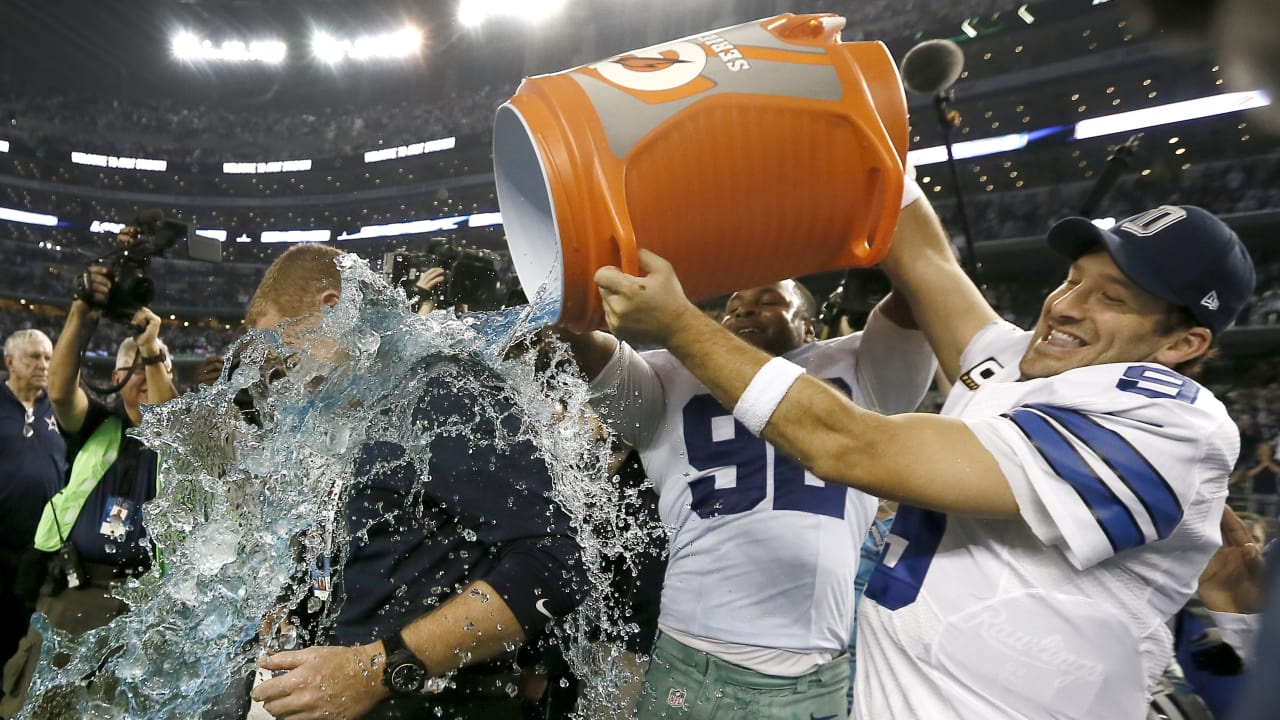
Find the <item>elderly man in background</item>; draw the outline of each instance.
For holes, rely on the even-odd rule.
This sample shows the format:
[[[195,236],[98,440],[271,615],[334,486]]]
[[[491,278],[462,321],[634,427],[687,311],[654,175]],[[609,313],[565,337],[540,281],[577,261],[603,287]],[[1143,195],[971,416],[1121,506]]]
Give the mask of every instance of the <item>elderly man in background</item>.
[[[51,339],[40,330],[24,329],[13,333],[5,340],[4,353],[8,377],[0,394],[0,452],[5,470],[0,486],[0,523],[6,530],[0,537],[0,659],[8,660],[27,630],[31,608],[16,586],[20,561],[25,551],[31,546],[41,508],[64,485],[66,476],[66,444],[59,430],[47,390],[52,350]]]

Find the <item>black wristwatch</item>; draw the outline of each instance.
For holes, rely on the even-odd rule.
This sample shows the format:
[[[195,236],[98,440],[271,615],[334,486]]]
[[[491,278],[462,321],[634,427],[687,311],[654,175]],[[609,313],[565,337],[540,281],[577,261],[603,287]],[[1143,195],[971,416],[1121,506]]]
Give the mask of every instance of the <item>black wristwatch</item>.
[[[393,696],[408,696],[422,694],[430,677],[426,664],[407,647],[399,631],[397,631],[381,639],[386,655],[382,682]]]
[[[142,365],[154,365],[161,364],[167,361],[167,356],[163,350],[156,355],[150,356],[142,356]]]

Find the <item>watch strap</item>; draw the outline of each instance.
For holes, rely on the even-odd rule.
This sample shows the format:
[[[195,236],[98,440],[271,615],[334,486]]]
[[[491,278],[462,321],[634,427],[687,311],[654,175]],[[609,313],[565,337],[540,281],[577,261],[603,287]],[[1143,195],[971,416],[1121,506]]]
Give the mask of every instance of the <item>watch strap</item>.
[[[383,685],[389,689],[393,695],[410,695],[424,692],[429,685],[431,678],[431,674],[425,662],[420,658],[406,645],[400,632],[396,631],[380,639],[383,645],[385,655],[384,662]],[[416,688],[410,689],[397,686],[391,679],[397,675],[397,671],[406,666],[413,666],[419,669],[422,675],[421,684]]]
[[[142,365],[155,365],[164,363],[168,359],[166,354],[163,350],[156,355],[142,357]]]

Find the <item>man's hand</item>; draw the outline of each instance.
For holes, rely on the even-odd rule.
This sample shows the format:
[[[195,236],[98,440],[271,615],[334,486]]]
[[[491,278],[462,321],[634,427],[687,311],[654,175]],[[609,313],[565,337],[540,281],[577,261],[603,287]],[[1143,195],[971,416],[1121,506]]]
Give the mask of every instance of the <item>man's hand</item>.
[[[1197,593],[1207,609],[1214,611],[1247,614],[1257,613],[1261,610],[1266,580],[1265,563],[1261,550],[1254,541],[1247,527],[1229,507],[1224,507],[1221,523],[1222,546],[1210,560],[1200,577]]]
[[[205,386],[210,385],[218,381],[224,368],[224,358],[220,355],[210,355],[206,357],[197,373],[196,383],[200,386]]]
[[[431,291],[445,281],[447,274],[443,268],[434,267],[423,270],[414,286],[423,292],[417,315],[425,315],[435,310],[435,303]]]
[[[641,277],[629,275],[612,266],[601,267],[594,276],[602,298],[604,311],[609,327],[616,335],[628,339],[652,342],[666,346],[669,339],[691,318],[699,318],[702,314],[686,297],[673,268],[669,262],[648,250],[640,249],[639,264],[645,275]]]
[[[155,356],[162,352],[158,336],[161,325],[161,318],[145,306],[136,311],[131,319],[131,327],[137,331],[136,342],[138,346],[140,356],[145,357]]]
[[[365,714],[389,693],[381,683],[385,654],[380,642],[354,647],[314,647],[299,651],[283,652],[259,660],[259,666],[267,670],[288,672],[258,686],[252,693],[253,698],[264,703],[265,709],[277,718],[293,720],[325,719],[330,720],[353,720]],[[381,659],[376,663],[372,662],[375,655]]]
[[[73,304],[73,310],[76,304],[87,305],[98,309],[106,303],[112,283],[111,278],[106,267],[99,265],[93,265],[86,270],[79,282],[80,289]]]

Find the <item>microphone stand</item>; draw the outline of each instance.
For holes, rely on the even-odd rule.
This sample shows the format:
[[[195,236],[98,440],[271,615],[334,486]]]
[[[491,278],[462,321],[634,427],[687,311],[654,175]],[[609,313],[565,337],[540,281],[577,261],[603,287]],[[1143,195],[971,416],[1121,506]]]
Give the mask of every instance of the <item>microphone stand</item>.
[[[958,170],[954,155],[951,134],[952,129],[958,126],[961,120],[959,113],[951,107],[954,97],[954,88],[949,88],[935,93],[934,104],[946,151],[948,165],[954,189],[957,211],[957,218],[964,234],[965,260],[966,270],[975,283],[981,286],[981,266],[977,259],[972,232],[966,208]]]
[[[1139,133],[1129,137],[1126,142],[1116,147],[1108,158],[1107,165],[1079,210],[1079,215],[1086,217],[1090,217],[1110,191],[1128,166],[1130,161],[1135,154],[1143,134]]]

